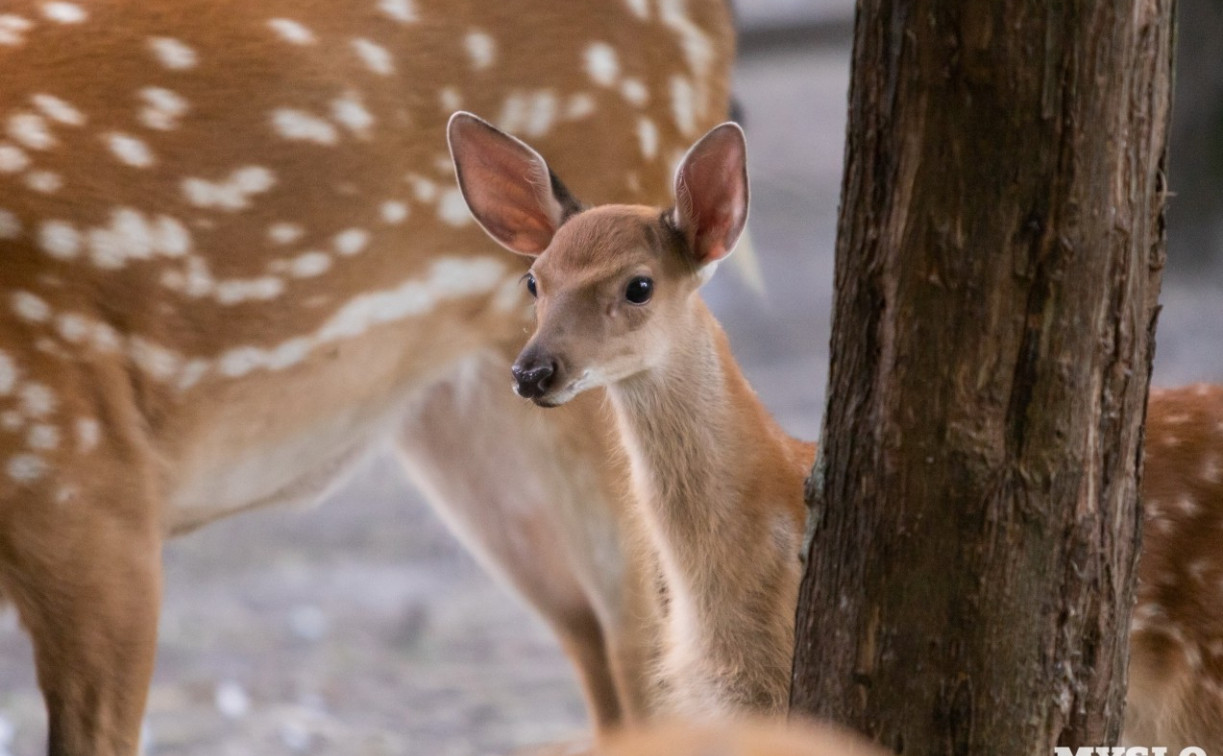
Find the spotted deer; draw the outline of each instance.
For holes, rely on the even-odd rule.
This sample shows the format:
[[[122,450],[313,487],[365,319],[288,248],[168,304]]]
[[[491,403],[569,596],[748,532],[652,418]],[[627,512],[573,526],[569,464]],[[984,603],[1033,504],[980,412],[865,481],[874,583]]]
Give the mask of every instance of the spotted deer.
[[[167,537],[253,506],[320,497],[371,445],[388,438],[398,444],[408,472],[467,545],[544,616],[575,663],[597,729],[633,721],[647,708],[648,644],[640,624],[653,583],[626,554],[625,489],[612,458],[619,443],[595,396],[540,419],[504,388],[503,372],[523,342],[530,306],[517,281],[526,267],[500,254],[471,221],[456,186],[446,148],[445,119],[459,106],[496,114],[498,124],[533,138],[584,196],[615,202],[662,200],[673,166],[690,140],[726,116],[733,33],[724,0],[605,0],[577,3],[477,0],[147,0],[6,0],[0,7],[0,586],[32,638],[38,677],[48,707],[50,754],[135,754],[156,643],[162,544]]]
[[[1131,621],[1129,687],[1125,740],[1138,746],[1166,746],[1171,754],[1193,745],[1210,754],[1223,753],[1223,502],[1223,386],[1200,384],[1178,389],[1154,389],[1149,396],[1145,445],[1143,550],[1140,561],[1136,604]]]
[[[701,717],[749,711],[781,714],[787,705],[799,571],[799,542],[804,518],[803,485],[814,456],[814,446],[786,436],[754,394],[732,356],[726,336],[699,296],[699,288],[735,245],[745,225],[748,208],[746,148],[740,127],[729,123],[715,128],[692,147],[676,171],[673,209],[619,203],[584,209],[534,149],[468,113],[457,113],[451,120],[449,136],[460,188],[474,216],[492,237],[513,252],[534,258],[525,284],[536,301],[536,330],[512,367],[517,393],[544,407],[562,406],[588,389],[605,387],[627,450],[632,486],[666,592],[668,614],[661,643],[661,709],[675,715]]]

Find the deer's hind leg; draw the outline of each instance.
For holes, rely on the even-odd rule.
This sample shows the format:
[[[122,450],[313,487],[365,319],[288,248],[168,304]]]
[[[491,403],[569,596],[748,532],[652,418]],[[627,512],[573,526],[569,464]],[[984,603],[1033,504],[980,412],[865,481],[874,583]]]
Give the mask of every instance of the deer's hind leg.
[[[408,472],[449,525],[492,573],[511,585],[547,620],[578,670],[595,728],[600,732],[641,719],[648,708],[647,673],[650,638],[634,565],[626,549],[627,527],[622,477],[613,448],[614,442],[596,396],[544,414],[515,396],[509,386],[508,358],[490,352],[470,360],[453,377],[430,388],[402,426],[399,442]]]

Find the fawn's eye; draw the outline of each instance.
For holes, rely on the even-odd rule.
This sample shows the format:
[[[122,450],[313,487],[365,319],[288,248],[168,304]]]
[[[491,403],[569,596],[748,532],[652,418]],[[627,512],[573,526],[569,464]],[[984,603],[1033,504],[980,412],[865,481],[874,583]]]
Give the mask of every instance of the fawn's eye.
[[[630,303],[640,305],[649,301],[653,292],[653,280],[644,276],[639,276],[634,278],[628,283],[625,293],[625,297]]]
[[[537,297],[537,289],[536,280],[532,273],[527,273],[524,277],[526,283],[526,287],[528,291],[533,298]]]

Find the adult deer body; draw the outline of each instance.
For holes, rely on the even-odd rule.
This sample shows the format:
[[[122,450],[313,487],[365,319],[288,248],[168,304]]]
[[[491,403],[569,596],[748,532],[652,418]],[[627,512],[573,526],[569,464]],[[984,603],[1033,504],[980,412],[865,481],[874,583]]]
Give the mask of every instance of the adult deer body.
[[[664,197],[671,168],[686,142],[725,115],[732,39],[722,0],[583,3],[378,0],[216,0],[59,2],[9,1],[0,8],[0,442],[0,585],[30,633],[49,713],[51,754],[133,754],[155,649],[162,540],[249,506],[319,496],[370,443],[394,434],[415,479],[470,546],[545,615],[578,665],[594,720],[602,728],[634,717],[644,705],[639,597],[647,580],[623,557],[623,486],[607,462],[615,438],[592,400],[539,420],[504,389],[503,367],[520,345],[527,310],[517,282],[522,269],[494,251],[466,214],[445,155],[444,118],[459,105],[499,114],[499,124],[534,137],[585,195],[609,202]]]
[[[1167,746],[1169,754],[1194,745],[1208,753],[1223,753],[1223,548],[1223,391],[1223,387],[1200,384],[1178,389],[1153,389],[1149,398],[1145,445],[1143,549],[1139,565],[1137,596],[1130,629],[1130,662],[1125,739],[1136,746]]]

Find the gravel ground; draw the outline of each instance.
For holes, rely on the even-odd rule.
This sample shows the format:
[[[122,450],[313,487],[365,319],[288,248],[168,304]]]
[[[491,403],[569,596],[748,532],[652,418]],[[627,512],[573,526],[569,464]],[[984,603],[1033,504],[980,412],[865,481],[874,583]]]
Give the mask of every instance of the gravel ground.
[[[169,545],[160,652],[147,720],[147,753],[208,756],[303,754],[500,754],[530,744],[583,736],[585,714],[569,667],[541,623],[482,573],[401,479],[389,457],[376,457],[353,484],[311,512],[265,511],[233,517]],[[724,270],[707,293],[757,389],[788,429],[802,437],[816,437],[826,381],[833,245],[842,153],[848,48],[755,55],[739,67],[738,90],[747,110],[753,177],[752,233],[769,299],[756,295],[737,272]],[[1223,381],[1223,284],[1220,276],[1181,281],[1174,274],[1166,286],[1155,382],[1170,385],[1196,380]],[[41,755],[45,723],[25,640],[11,614],[0,618],[0,756]]]

